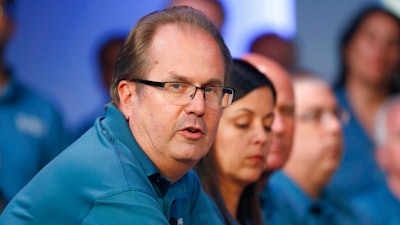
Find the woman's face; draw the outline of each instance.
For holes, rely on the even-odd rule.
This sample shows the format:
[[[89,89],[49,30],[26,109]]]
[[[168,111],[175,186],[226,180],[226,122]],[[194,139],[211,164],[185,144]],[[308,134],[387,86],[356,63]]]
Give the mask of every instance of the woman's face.
[[[269,151],[272,137],[271,128],[273,120],[273,112],[274,108],[272,92],[268,87],[259,87],[233,103],[228,107],[224,109],[219,125],[213,152],[220,171],[219,179],[221,183],[227,182],[236,183],[244,187],[258,180],[265,167],[266,158]]]
[[[374,12],[365,18],[345,49],[345,59],[348,70],[347,72],[355,78],[364,82],[367,82],[372,85],[380,84],[384,85],[392,79],[399,65],[400,59],[400,30],[395,20],[382,12]]]

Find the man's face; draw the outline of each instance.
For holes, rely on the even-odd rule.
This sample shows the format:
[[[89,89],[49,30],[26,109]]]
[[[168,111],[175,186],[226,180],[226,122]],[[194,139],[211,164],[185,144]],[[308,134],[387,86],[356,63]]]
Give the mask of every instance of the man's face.
[[[272,127],[273,139],[270,151],[267,157],[266,170],[269,173],[282,168],[289,156],[292,144],[293,135],[295,127],[294,120],[294,114],[295,106],[293,89],[289,74],[277,63],[261,55],[252,53],[243,57],[243,59],[255,66],[258,70],[266,75],[272,82],[277,92],[277,99],[274,114],[274,121]]]
[[[321,81],[315,81],[306,80],[294,85],[296,101],[296,129],[293,141],[293,146],[290,157],[286,165],[295,168],[299,166],[307,167],[311,170],[333,173],[340,163],[342,152],[342,129],[337,102],[329,86]]]
[[[143,85],[137,95],[135,90],[130,99],[130,105],[124,114],[128,119],[131,130],[136,140],[145,152],[156,165],[173,165],[178,163],[193,167],[209,150],[214,141],[222,108],[209,108],[203,96],[203,90],[198,89],[192,100],[187,105],[180,105],[172,104],[163,96],[163,88]],[[207,33],[199,29],[181,29],[174,25],[167,25],[158,29],[149,51],[151,70],[144,79],[160,82],[179,82],[192,84],[199,87],[210,86],[224,86],[224,62],[218,46],[214,39]],[[133,88],[143,84],[129,82],[129,88]]]
[[[283,71],[275,70],[273,68],[266,73],[268,77],[272,80],[277,92],[277,100],[274,113],[275,113],[274,123],[273,121],[272,129],[274,136],[272,144],[270,153],[267,159],[267,171],[273,171],[282,168],[287,160],[289,156],[291,150],[294,131],[295,130],[294,113],[295,109],[294,108],[295,103],[294,100],[293,88],[289,79],[288,74],[284,73]]]

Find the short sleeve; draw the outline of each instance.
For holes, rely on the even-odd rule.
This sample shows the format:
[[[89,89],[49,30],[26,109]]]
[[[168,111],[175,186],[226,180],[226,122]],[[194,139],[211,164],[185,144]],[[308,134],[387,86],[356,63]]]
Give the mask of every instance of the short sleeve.
[[[96,201],[93,206],[84,218],[81,225],[97,225],[101,224],[112,225],[129,224],[152,225],[169,225],[169,223],[158,203],[154,198],[142,192],[132,191],[127,191],[122,193],[102,198]]]

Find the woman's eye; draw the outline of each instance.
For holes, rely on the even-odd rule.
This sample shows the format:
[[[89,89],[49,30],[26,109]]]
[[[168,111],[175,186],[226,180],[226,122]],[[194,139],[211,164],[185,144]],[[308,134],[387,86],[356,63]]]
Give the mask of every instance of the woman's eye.
[[[271,132],[272,130],[271,126],[264,126],[264,130],[267,132]]]
[[[250,127],[249,126],[247,123],[245,124],[236,124],[236,127],[243,129]]]

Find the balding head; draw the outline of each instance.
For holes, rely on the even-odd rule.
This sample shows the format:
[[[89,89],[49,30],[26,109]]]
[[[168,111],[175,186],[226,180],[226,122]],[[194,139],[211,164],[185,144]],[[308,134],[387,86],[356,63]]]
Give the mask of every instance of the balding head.
[[[277,92],[277,100],[275,112],[275,118],[272,127],[274,134],[273,142],[267,160],[267,172],[271,173],[276,170],[282,168],[288,157],[291,149],[294,130],[294,94],[290,76],[286,70],[276,62],[264,56],[255,53],[251,53],[242,57],[242,59],[255,66],[258,70],[266,75],[273,83]]]
[[[221,30],[222,27],[225,19],[225,15],[223,7],[221,3],[217,0],[172,0],[169,5],[170,6],[181,6],[183,5],[192,7],[201,11]]]
[[[284,38],[274,33],[266,33],[256,38],[252,43],[250,47],[251,52],[260,54],[270,58],[274,60],[284,67],[285,69],[289,70],[293,70],[296,64],[296,58],[295,47],[292,41]]]

